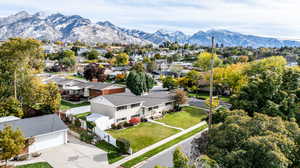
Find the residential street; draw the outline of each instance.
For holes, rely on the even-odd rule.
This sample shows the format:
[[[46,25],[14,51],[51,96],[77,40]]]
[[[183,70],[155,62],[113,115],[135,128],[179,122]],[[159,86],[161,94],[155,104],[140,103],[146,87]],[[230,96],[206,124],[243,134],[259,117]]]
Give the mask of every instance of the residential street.
[[[157,155],[156,155],[152,158],[151,158],[143,164],[140,168],[152,168],[157,165],[165,166],[168,167],[172,167],[173,165],[173,160],[172,162],[173,157],[173,153],[177,146],[180,146],[185,153],[189,155],[190,154],[191,144],[192,140],[196,137],[199,137],[201,134],[201,132],[196,135],[191,137],[190,138],[185,140],[174,146],[164,151]]]

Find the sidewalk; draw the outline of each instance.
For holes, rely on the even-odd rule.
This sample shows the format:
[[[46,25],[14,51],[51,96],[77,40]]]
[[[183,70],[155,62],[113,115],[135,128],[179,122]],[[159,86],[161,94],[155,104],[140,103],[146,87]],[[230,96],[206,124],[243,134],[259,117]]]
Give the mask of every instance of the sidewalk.
[[[143,149],[123,159],[113,164],[112,165],[112,166],[117,167],[122,164],[128,161],[145,153],[155,148],[172,140],[180,136],[189,132],[206,124],[206,123],[207,122],[203,121],[198,124],[185,130],[178,133],[163,140],[158,142]]]
[[[161,125],[167,127],[175,129],[182,131],[184,131],[184,129],[182,128],[171,126],[161,122],[156,121],[149,119],[148,118],[148,122],[150,122]]]

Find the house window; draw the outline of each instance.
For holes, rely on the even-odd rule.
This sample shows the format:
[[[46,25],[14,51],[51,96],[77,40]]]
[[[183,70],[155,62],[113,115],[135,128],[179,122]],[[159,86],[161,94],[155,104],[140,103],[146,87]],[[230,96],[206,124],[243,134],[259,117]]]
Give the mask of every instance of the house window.
[[[156,109],[160,108],[158,107],[160,106],[156,106],[152,107],[149,107],[148,110],[149,111]]]
[[[123,121],[127,119],[126,117],[118,119],[117,118],[117,122]]]
[[[133,104],[132,103],[131,108],[139,107],[140,105],[140,103],[135,103],[137,104]]]
[[[131,118],[138,117],[140,117],[140,114],[135,114],[137,115],[132,115]]]
[[[164,104],[167,105],[165,106],[172,105],[172,102],[168,102]]]
[[[117,106],[117,111],[123,110],[127,109],[127,106],[119,106],[118,108]]]

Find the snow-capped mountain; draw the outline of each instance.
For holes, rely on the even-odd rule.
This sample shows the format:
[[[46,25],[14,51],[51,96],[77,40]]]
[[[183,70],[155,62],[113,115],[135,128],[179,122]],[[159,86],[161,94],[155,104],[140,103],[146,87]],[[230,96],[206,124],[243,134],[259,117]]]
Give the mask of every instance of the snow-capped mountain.
[[[140,30],[123,28],[117,26],[108,21],[104,21],[106,22],[98,22],[97,24],[107,27],[109,27],[115,30],[128,34],[128,35],[132,36],[149,41],[155,44],[161,44],[164,42],[168,41],[173,42],[177,42],[181,44],[186,43],[189,37],[189,36],[184,34],[183,32],[177,31],[171,32],[173,31],[169,31],[162,29],[160,29],[154,33],[148,33]]]
[[[159,45],[166,41],[177,42],[181,44],[188,43],[206,46],[210,46],[211,42],[211,37],[214,36],[218,44],[223,44],[224,46],[263,47],[267,47],[300,46],[300,41],[281,40],[274,38],[269,38],[250,35],[246,35],[226,30],[218,30],[200,31],[190,36],[180,31],[169,31],[161,29],[153,33],[149,33],[141,30],[123,28],[115,25],[108,21],[94,23],[87,19],[77,15],[67,16],[59,13],[53,14],[49,14],[41,12],[32,15],[24,11],[18,13],[7,17],[0,18],[0,40],[5,40],[11,37],[31,37],[43,40],[60,40],[68,42],[81,41],[89,43],[110,43],[133,44],[145,45],[146,44],[152,44]]]
[[[200,31],[191,36],[188,40],[188,43],[200,45],[207,46],[211,45],[211,37],[214,36],[216,40],[216,43],[221,44],[225,46],[241,46],[246,47],[250,46],[255,48],[262,47],[278,47],[291,46],[289,47],[296,46],[300,46],[300,42],[287,40],[279,40],[275,38],[271,38],[255,36],[251,35],[246,35],[239,33],[233,32],[226,30],[211,30],[204,32],[205,31]]]
[[[107,26],[102,26],[98,24],[92,22],[88,19],[83,18],[77,15],[68,16],[58,13],[56,14],[46,15],[40,12],[32,15],[24,11],[7,17],[0,18],[0,39],[5,40],[11,37],[31,37],[36,38],[42,40],[53,40],[71,41],[73,42],[78,40],[90,43],[98,43],[96,42],[106,43],[136,44],[144,45],[147,44],[151,44],[151,42],[138,38],[134,37],[122,32],[117,31]]]
[[[180,31],[173,31],[175,32],[164,30],[165,29],[160,29],[153,34],[159,37],[164,41],[177,42],[181,44],[182,44],[186,43],[189,38],[189,36]]]

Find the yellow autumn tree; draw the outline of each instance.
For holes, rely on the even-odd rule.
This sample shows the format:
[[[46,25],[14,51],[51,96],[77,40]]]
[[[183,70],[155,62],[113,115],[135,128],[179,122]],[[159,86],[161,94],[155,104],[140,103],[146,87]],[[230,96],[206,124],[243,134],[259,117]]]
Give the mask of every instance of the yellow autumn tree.
[[[239,64],[232,64],[225,67],[220,67],[214,68],[214,85],[218,92],[223,93],[226,91],[229,91],[230,93],[234,93],[239,91],[241,87],[247,83],[247,77],[244,73],[244,69],[248,66],[247,64],[243,64],[237,63]],[[210,75],[208,72],[205,77],[208,81],[209,79]]]
[[[18,155],[22,152],[25,147],[25,138],[22,133],[19,129],[15,130],[10,126],[8,125],[7,124],[3,130],[0,130],[0,160],[6,161],[5,162],[5,167],[7,167],[8,161],[10,159]]]
[[[195,64],[195,66],[199,67],[204,71],[206,71],[210,69],[210,60],[213,55],[214,61],[214,67],[217,67],[221,65],[222,64],[222,60],[216,55],[210,54],[212,53],[204,52],[200,54],[199,54],[197,58],[197,60]]]

